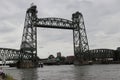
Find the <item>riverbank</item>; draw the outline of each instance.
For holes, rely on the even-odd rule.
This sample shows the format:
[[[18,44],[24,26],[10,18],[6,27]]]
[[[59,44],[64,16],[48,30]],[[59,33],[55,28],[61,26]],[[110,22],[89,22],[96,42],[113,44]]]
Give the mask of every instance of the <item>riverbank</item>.
[[[5,75],[5,77],[3,79],[1,75],[0,77],[0,80],[15,80],[13,77],[9,75]]]
[[[12,76],[8,75],[6,76],[6,80],[15,80]]]

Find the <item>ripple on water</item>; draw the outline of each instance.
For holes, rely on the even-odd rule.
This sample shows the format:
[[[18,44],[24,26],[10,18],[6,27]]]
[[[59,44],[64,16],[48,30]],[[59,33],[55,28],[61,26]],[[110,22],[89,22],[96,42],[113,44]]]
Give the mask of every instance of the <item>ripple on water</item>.
[[[15,80],[119,80],[120,78],[120,64],[112,64],[108,65],[91,65],[81,66],[67,65],[51,66],[44,66],[44,68],[40,68],[28,69],[23,69],[9,68],[5,70],[5,72],[11,75],[15,78],[17,79]]]

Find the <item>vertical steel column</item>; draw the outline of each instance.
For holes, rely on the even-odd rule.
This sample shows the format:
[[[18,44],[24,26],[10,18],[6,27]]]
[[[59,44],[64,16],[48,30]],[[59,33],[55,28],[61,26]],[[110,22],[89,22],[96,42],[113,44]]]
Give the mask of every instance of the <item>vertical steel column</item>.
[[[30,54],[31,55],[31,59],[34,61],[37,56],[37,29],[38,28],[34,27],[34,25],[37,21],[36,22],[37,18],[37,13],[36,6],[32,6],[27,10],[26,15],[24,26],[23,34],[22,39],[21,49],[21,53],[23,53],[23,56],[21,57],[24,57],[24,54]]]
[[[79,12],[75,12],[77,13],[72,14],[72,19],[75,29],[73,31],[73,38],[74,50],[74,54],[76,58],[80,60],[83,59],[84,59],[85,53],[85,51],[89,50],[88,39],[87,41],[87,36],[84,23],[83,17],[81,13]]]

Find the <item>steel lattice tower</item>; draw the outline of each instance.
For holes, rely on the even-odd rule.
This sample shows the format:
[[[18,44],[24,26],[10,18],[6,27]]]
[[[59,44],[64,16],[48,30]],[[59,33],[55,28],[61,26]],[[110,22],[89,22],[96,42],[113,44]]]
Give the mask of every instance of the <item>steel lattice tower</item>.
[[[82,14],[79,12],[77,12],[72,15],[72,20],[74,23],[75,29],[73,29],[73,35],[74,49],[74,53],[77,59],[80,58],[78,59],[83,59],[86,51],[90,50],[89,49],[88,41],[85,27],[84,22],[84,20]]]
[[[25,20],[23,34],[22,39],[21,50],[21,54],[22,52],[24,57],[24,54],[28,54],[31,55],[31,59],[34,61],[37,56],[37,27],[34,27],[34,25],[36,22],[37,17],[36,12],[37,14],[36,6],[30,6],[32,7],[27,10]]]

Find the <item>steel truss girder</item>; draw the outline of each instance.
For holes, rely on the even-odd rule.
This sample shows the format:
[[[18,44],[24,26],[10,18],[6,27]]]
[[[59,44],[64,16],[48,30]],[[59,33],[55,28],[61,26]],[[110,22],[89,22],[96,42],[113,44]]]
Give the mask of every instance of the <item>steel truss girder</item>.
[[[38,18],[36,22],[38,23],[34,24],[36,27],[52,28],[65,29],[75,29],[74,24],[72,21],[66,19],[58,18],[39,18],[39,20]]]
[[[21,55],[20,50],[7,48],[0,48],[0,60],[3,60],[5,59],[6,61],[13,60],[18,60],[19,58],[22,54]],[[28,54],[24,54],[23,59],[30,59],[31,57],[32,56]],[[3,59],[3,58],[4,58],[4,59]]]
[[[117,50],[107,49],[92,49],[94,50],[89,50],[89,51],[91,58],[96,58],[100,59],[107,58],[114,58],[115,56],[115,51]]]

